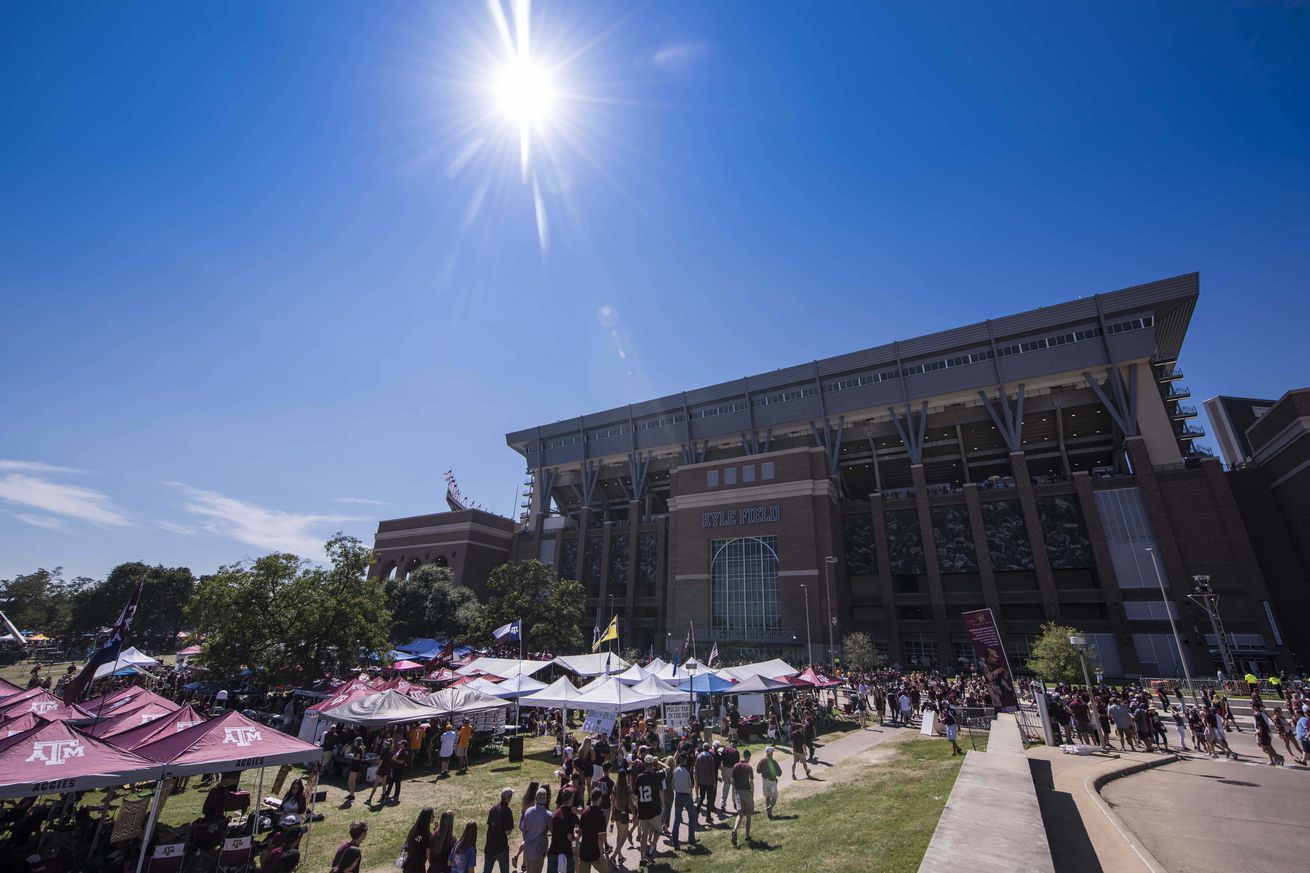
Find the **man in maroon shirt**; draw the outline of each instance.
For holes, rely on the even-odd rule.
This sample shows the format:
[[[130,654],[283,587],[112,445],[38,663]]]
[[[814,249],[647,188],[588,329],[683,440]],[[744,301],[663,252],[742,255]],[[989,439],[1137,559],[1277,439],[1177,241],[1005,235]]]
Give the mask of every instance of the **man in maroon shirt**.
[[[732,834],[732,845],[736,847],[738,839],[738,829],[744,822],[746,842],[750,842],[751,819],[754,809],[754,771],[749,762],[751,753],[749,749],[742,749],[741,758],[733,767],[731,773],[731,785],[737,808],[737,817]]]
[[[565,868],[570,871],[574,869],[573,836],[579,824],[578,818],[574,811],[572,789],[564,789],[559,796],[559,805],[552,817],[550,844],[547,851],[547,868],[552,871],[558,870],[560,858],[565,859]]]
[[[604,860],[604,845],[607,826],[607,817],[602,805],[605,793],[599,788],[593,788],[590,798],[590,804],[580,817],[580,840],[578,850],[578,873],[607,873],[608,865]]]
[[[487,831],[484,845],[485,871],[490,871],[494,863],[498,863],[502,873],[508,873],[510,868],[508,838],[514,827],[514,814],[510,806],[510,801],[513,796],[513,790],[507,787],[502,790],[500,801],[489,810],[487,818]]]

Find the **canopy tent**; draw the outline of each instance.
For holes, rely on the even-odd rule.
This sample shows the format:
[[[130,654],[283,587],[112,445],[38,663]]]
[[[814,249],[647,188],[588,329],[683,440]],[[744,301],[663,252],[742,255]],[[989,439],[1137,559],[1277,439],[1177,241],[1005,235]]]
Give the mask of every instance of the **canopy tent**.
[[[579,692],[583,694],[589,693],[605,684],[612,677],[606,676],[598,676],[583,685],[579,688]]]
[[[395,650],[410,660],[427,661],[440,657],[445,649],[446,643],[435,639],[427,638],[419,638],[401,646],[397,646]],[[469,646],[457,645],[452,648],[452,655],[457,658],[470,654],[473,650]]]
[[[77,792],[159,778],[160,766],[151,760],[91,737],[64,722],[45,722],[26,731],[0,740],[0,800],[54,793]]]
[[[622,672],[627,669],[630,665],[616,654],[606,652],[556,657],[551,663],[577,675],[590,677]]]
[[[531,677],[520,675],[506,679],[499,683],[487,683],[488,687],[479,689],[478,684],[481,679],[464,686],[470,689],[476,689],[499,699],[517,699],[546,688],[547,684]]]
[[[153,702],[149,702],[139,707],[135,707],[117,714],[110,718],[98,720],[83,728],[91,735],[104,740],[117,734],[152,722],[177,710],[176,706],[167,707]]]
[[[833,679],[825,675],[816,673],[812,666],[807,668],[799,674],[799,678],[803,679],[815,687],[824,688],[833,687],[841,684],[840,680]]]
[[[177,704],[147,689],[136,687],[125,689],[126,693],[116,697],[108,696],[79,704],[75,708],[90,717],[103,719],[139,708],[151,703],[165,707],[170,711],[174,711],[178,708]]]
[[[676,683],[675,687],[685,694],[692,692],[700,694],[721,694],[734,687],[733,683],[712,672],[702,672],[695,674],[692,678]]]
[[[82,717],[49,692],[41,688],[35,688],[20,694],[0,700],[0,718],[12,718],[30,713],[40,716],[48,721],[75,719]]]
[[[492,696],[499,696],[495,693],[498,689],[497,684],[484,677],[479,676],[460,686],[469,690]]]
[[[95,672],[94,678],[99,679],[126,667],[143,667],[160,666],[161,662],[133,647],[130,647],[121,651],[117,658],[114,662],[101,665]]]
[[[479,657],[460,667],[455,671],[463,675],[474,675],[479,672],[487,673],[506,678],[522,673],[531,676],[553,663],[549,661],[541,661],[486,657]]]
[[[201,654],[202,650],[200,646],[196,645],[191,645],[175,653],[179,657],[189,657]]]
[[[794,688],[800,688],[804,689],[817,687],[813,683],[799,675],[786,677],[782,681],[786,682]]]
[[[355,699],[333,708],[320,712],[321,718],[353,724],[368,726],[379,726],[427,720],[441,716],[441,711],[429,705],[413,699],[401,692],[391,689]]]
[[[181,776],[286,764],[290,765],[320,760],[323,752],[316,745],[310,744],[253,721],[235,711],[228,711],[224,715],[180,731],[165,733],[160,737],[137,747],[134,752],[142,757],[163,764],[166,776]]]
[[[27,731],[47,721],[34,713],[26,713],[26,714],[0,722],[0,732],[4,733],[0,739]]]
[[[797,675],[799,671],[792,667],[786,662],[780,659],[774,659],[769,661],[752,663],[733,667],[724,668],[722,672],[730,674],[741,681],[755,675],[763,676],[773,679],[777,679],[788,676]]]
[[[632,686],[632,690],[643,694],[659,696],[662,703],[672,703],[687,702],[689,696],[687,692],[679,690],[673,686],[657,678],[653,675],[649,675],[640,682]]]
[[[567,676],[563,676],[540,690],[521,697],[518,702],[522,706],[549,708],[575,708],[574,703],[582,694]]]
[[[722,693],[729,695],[768,693],[780,691],[791,690],[792,686],[785,680],[772,679],[762,675],[757,674],[742,680],[738,683]]]
[[[614,676],[619,681],[629,685],[635,685],[654,674],[635,663],[626,670]]]
[[[474,713],[510,706],[506,702],[468,687],[452,687],[435,692],[427,696],[422,702],[439,710],[446,716],[454,716]]]
[[[418,653],[441,648],[444,644],[433,638],[417,638],[407,643],[396,647],[396,650],[407,653]]]
[[[16,685],[4,679],[0,679],[0,699],[16,694],[20,693],[24,690]]]
[[[188,705],[159,718],[123,731],[106,738],[108,742],[120,748],[132,750],[161,738],[187,729],[207,721],[206,717],[197,711],[192,706]]]
[[[394,690],[413,698],[421,697],[429,693],[429,689],[422,685],[407,680],[403,678],[397,677],[376,686],[376,691]]]
[[[652,673],[656,673],[668,665],[669,663],[658,657],[656,657],[643,666],[646,671]]]
[[[403,659],[392,665],[392,669],[403,672],[422,669],[423,665],[414,661]]]
[[[321,713],[361,698],[377,694],[377,690],[360,683],[356,685],[351,685],[343,692],[338,693],[307,708],[307,712]]]
[[[570,708],[586,710],[596,710],[620,712],[643,709],[652,706],[659,706],[663,701],[661,695],[649,694],[638,692],[634,688],[617,681],[612,677],[606,677],[601,684],[574,700]]]
[[[451,682],[463,678],[457,673],[447,667],[441,667],[423,676],[421,681],[428,682],[438,683]]]
[[[488,681],[498,681],[501,677],[490,674],[478,674],[474,675],[462,676],[450,683],[450,687],[459,687],[466,686],[481,679]]]
[[[683,662],[683,667],[689,669],[693,668],[698,671],[706,669],[706,665],[692,657]]]
[[[666,664],[658,670],[652,672],[655,676],[663,681],[670,682],[676,682],[687,678],[691,675],[684,667],[674,664]]]

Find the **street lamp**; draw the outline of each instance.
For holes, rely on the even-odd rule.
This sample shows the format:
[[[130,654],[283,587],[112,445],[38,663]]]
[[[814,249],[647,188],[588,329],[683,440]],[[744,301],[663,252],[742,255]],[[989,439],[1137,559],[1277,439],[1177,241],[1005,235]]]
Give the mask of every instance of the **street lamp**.
[[[1227,636],[1218,612],[1217,597],[1212,589],[1209,575],[1194,575],[1192,579],[1194,584],[1194,593],[1189,595],[1190,599],[1199,605],[1209,616],[1224,668],[1229,677],[1235,677],[1237,672]]]
[[[1150,555],[1166,612],[1177,649],[1190,695],[1195,701],[1196,697],[1188,665],[1172,613],[1161,573],[1155,553],[1152,547],[1145,547],[1145,551]]]
[[[813,657],[809,604],[808,595],[808,586],[802,582],[800,586],[803,589],[805,602],[807,643],[807,651],[806,653],[807,659],[812,665]]]
[[[1107,740],[1102,733],[1095,693],[1092,685],[1086,657],[1086,650],[1088,643],[1087,637],[1082,635],[1074,635],[1069,638],[1070,644],[1078,650],[1086,686],[1088,690],[1088,701],[1093,731],[1100,745],[1105,748],[1107,744]]]
[[[829,645],[829,665],[833,664],[835,656],[834,631],[834,624],[832,606],[832,574],[834,566],[838,559],[832,555],[825,557],[827,616]]]

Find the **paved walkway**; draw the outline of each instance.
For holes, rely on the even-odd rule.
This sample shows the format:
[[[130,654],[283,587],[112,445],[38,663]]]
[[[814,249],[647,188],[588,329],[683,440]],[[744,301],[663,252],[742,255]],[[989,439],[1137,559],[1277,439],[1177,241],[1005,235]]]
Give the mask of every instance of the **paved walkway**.
[[[779,785],[779,800],[776,809],[779,814],[785,814],[790,788],[796,789],[797,783],[826,781],[825,772],[880,744],[903,737],[918,735],[920,728],[877,727],[872,721],[867,729],[859,729],[830,743],[821,745],[817,751],[817,762],[809,763],[813,779],[807,781],[803,770],[797,767],[798,779],[794,783],[790,777],[791,756],[784,746],[779,745],[775,757],[783,770]],[[769,822],[765,814],[761,781],[757,776],[755,782],[756,811],[752,823],[752,833],[762,836],[767,834]],[[657,860],[676,854],[668,836],[661,836],[656,853]],[[624,849],[623,863],[634,870],[640,863],[640,855],[635,849]],[[735,814],[722,819],[716,814],[713,828],[717,830],[730,829],[735,822]],[[685,820],[679,834],[683,840],[681,852],[688,851]],[[759,752],[752,752],[752,765],[757,764]],[[704,830],[703,818],[698,821],[698,832]],[[732,812],[733,806],[730,798],[727,809]],[[968,745],[962,737],[963,748]],[[721,786],[718,790],[721,797]]]

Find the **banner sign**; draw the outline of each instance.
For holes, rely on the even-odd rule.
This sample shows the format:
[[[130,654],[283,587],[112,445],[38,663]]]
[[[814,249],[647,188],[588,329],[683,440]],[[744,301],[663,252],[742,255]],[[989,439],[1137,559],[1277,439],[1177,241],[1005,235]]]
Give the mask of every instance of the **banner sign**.
[[[665,704],[664,709],[664,721],[666,727],[679,731],[686,730],[689,725],[691,716],[691,703],[677,703],[675,704]]]
[[[983,662],[990,689],[993,706],[1000,712],[1017,712],[1018,702],[1015,691],[1013,677],[992,611],[987,608],[962,613],[962,617],[971,639],[975,658]]]
[[[585,717],[583,728],[584,733],[608,735],[612,733],[616,720],[616,713],[612,711],[587,710]]]
[[[498,707],[497,708],[485,710],[473,713],[467,715],[475,732],[495,732],[503,728],[506,723],[506,707]]]

